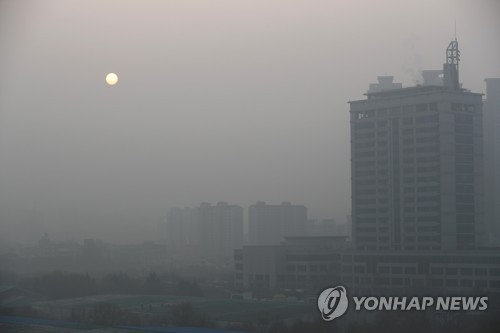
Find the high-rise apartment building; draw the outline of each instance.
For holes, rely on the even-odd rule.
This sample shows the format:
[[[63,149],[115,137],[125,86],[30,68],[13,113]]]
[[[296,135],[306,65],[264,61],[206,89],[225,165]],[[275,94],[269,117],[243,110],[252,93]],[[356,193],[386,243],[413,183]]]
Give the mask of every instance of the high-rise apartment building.
[[[243,207],[235,205],[230,205],[224,202],[220,202],[216,205],[212,205],[208,203],[202,203],[199,207],[193,208],[172,208],[169,212],[167,218],[167,246],[172,255],[180,261],[203,263],[222,266],[231,264],[233,257],[233,250],[239,248],[243,245]]]
[[[167,214],[166,233],[166,243],[168,251],[173,255],[184,258],[191,258],[195,256],[195,250],[197,247],[199,237],[196,216],[196,209],[187,207],[185,208],[171,208]]]
[[[458,69],[459,55],[457,40],[450,42],[446,52],[446,62],[443,69],[443,84],[439,85],[439,80],[429,80],[436,75],[427,71],[427,85],[405,88],[399,87],[386,77],[370,87],[366,99],[350,102],[351,132],[351,166],[353,239],[358,250],[438,250],[471,249],[483,243],[485,235],[484,221],[482,95],[462,89],[459,83]]]
[[[293,205],[288,202],[284,202],[280,205],[268,205],[263,202],[257,202],[256,204],[249,207],[248,214],[248,232],[250,245],[277,245],[281,243],[285,237],[294,236],[305,236],[307,233],[307,207],[300,205]]]
[[[230,205],[224,202],[220,202],[213,206],[208,203],[202,203],[197,209],[197,215],[200,251],[200,257],[206,263],[218,265],[227,265],[232,264],[233,254],[234,249],[240,248],[243,244],[243,207],[236,205]]]
[[[495,244],[500,243],[500,78],[490,78],[486,80],[486,99],[484,103],[483,121],[484,127],[484,138],[485,148],[484,152],[485,160],[485,195],[486,217],[485,222],[489,231],[488,238],[488,243]]]

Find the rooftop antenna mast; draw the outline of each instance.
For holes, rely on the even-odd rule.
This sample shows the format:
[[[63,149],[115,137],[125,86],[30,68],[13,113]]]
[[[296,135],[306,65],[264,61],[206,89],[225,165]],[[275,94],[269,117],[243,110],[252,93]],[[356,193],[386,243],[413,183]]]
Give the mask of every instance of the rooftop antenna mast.
[[[459,82],[459,70],[460,52],[458,48],[458,43],[456,35],[456,19],[455,22],[455,39],[450,42],[446,50],[446,62],[443,69],[444,77],[444,84],[448,89],[453,91],[457,91],[461,90]]]
[[[455,41],[457,41],[456,25],[456,18],[454,21],[454,31]]]

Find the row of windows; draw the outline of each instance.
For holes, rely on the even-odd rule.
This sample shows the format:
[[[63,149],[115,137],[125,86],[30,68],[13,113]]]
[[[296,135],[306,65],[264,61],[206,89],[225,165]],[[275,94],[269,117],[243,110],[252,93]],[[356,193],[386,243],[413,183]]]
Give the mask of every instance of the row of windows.
[[[440,207],[438,206],[417,206],[419,207],[411,206],[408,206],[404,207],[404,212],[407,213],[414,213],[415,211],[421,213],[433,213],[440,212]]]
[[[415,117],[415,123],[417,124],[433,122],[438,122],[439,118],[440,117],[436,114],[431,115],[419,116]]]
[[[475,228],[474,224],[470,223],[472,224],[457,224],[457,232],[460,233],[471,233],[475,232]]]
[[[454,116],[456,125],[457,124],[472,124],[473,122],[473,116],[468,114],[455,114]],[[453,110],[453,107],[452,108],[453,111],[457,111],[459,110]]]
[[[455,142],[459,144],[473,144],[473,136],[471,135],[455,135]]]
[[[443,285],[446,285],[446,287],[458,287],[458,280],[450,279],[445,280],[444,284],[442,279],[431,279],[430,281],[430,285],[434,287],[443,287]],[[473,287],[473,281],[474,283],[474,287],[479,288],[487,288],[487,282],[489,281],[484,280],[479,280],[475,281],[469,280],[460,280],[460,287],[470,288]],[[500,288],[500,281],[491,280],[489,282],[490,288]]]
[[[455,147],[455,153],[458,154],[473,154],[473,146],[471,145],[466,145],[456,144]]]
[[[368,110],[370,111],[362,111],[357,113],[357,119],[361,119],[370,118],[375,116],[375,112],[372,110]]]
[[[356,231],[359,233],[365,233],[376,232],[376,228],[374,227],[358,227],[360,226],[356,227]]]
[[[474,175],[469,175],[465,174],[463,175],[457,175],[455,176],[455,180],[457,184],[473,184],[474,182]]]
[[[455,133],[460,134],[472,134],[473,132],[473,126],[471,125],[465,125],[461,124],[461,125],[456,124],[455,127]]]
[[[323,272],[330,271],[335,272],[340,271],[340,265],[338,264],[334,264],[326,265],[328,264],[309,265],[309,267],[305,264],[299,264],[297,265],[289,264],[286,266],[286,270],[290,272],[295,272],[293,271],[302,272],[308,272],[306,271],[315,272]]]
[[[355,124],[355,128],[358,129],[362,130],[367,129],[373,129],[375,125],[374,126],[374,122],[359,122]]]
[[[407,222],[415,222],[415,220],[417,220],[419,222],[438,222],[440,221],[440,217],[439,215],[435,215],[433,216],[420,216],[416,219],[415,218],[414,216],[408,216],[404,218],[404,221]]]
[[[415,129],[415,133],[417,134],[428,133],[436,133],[439,131],[439,127],[437,126],[430,126],[425,127],[418,127]],[[406,134],[413,133],[410,131],[407,133],[403,133]],[[409,129],[407,130],[411,130],[413,129]]]
[[[429,280],[429,285],[432,287],[442,287],[444,286],[454,288],[452,287],[473,288],[471,287],[480,288],[487,288],[489,283],[490,288],[494,288],[496,289],[500,288],[500,281],[494,280],[486,281],[488,280],[473,280],[461,279],[463,280],[449,279],[446,280],[433,278]],[[377,285],[393,286],[424,286],[424,280],[420,279],[400,278],[378,277],[374,277],[373,283]],[[371,284],[371,280],[367,277],[363,278],[348,276],[343,277],[343,283],[348,283]]]
[[[359,143],[356,144],[356,148],[371,148],[375,146],[375,142],[373,141],[369,141],[365,142]]]
[[[356,171],[356,173],[355,173],[357,177],[370,176],[375,176],[375,170],[366,170],[362,171]]]
[[[440,226],[419,226],[418,228],[417,226],[417,231],[420,232],[440,232],[441,230]]]
[[[463,268],[449,267],[445,268],[441,267],[431,267],[431,274],[442,275],[442,274],[449,275],[457,275],[459,274],[465,276],[472,276],[474,272],[475,276],[487,276],[489,270],[489,276],[500,277],[500,268],[474,268],[476,269],[470,268]]]
[[[392,266],[394,267],[388,266],[379,266],[378,268],[378,272],[382,274],[388,274],[392,272],[392,274],[415,274],[418,272],[417,271],[416,267],[408,267]]]
[[[474,215],[470,214],[460,214],[456,216],[456,222],[459,224],[467,224],[474,223]]]

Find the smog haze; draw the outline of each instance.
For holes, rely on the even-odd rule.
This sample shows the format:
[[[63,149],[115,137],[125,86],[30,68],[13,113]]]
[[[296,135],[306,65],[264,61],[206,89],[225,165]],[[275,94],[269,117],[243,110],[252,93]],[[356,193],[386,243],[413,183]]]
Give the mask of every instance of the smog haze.
[[[455,36],[455,24],[461,51],[460,77],[463,87],[479,93],[485,92],[484,77],[500,77],[500,4],[495,1],[249,1],[216,0],[212,1],[60,1],[3,1],[0,5],[0,222],[0,242],[34,242],[47,232],[55,240],[94,238],[117,242],[136,242],[159,239],[168,209],[224,201],[246,208],[260,200],[275,204],[287,201],[308,206],[309,216],[344,221],[350,212],[350,152],[348,100],[358,100],[378,75],[392,75],[406,87],[420,83],[420,69],[441,69],[445,58],[445,47]],[[107,86],[104,76],[113,71],[121,78],[115,86]]]

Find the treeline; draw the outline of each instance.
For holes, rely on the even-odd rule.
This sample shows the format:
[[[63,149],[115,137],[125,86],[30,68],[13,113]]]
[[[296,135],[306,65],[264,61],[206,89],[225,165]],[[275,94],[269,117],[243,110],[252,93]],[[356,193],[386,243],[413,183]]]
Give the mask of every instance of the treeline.
[[[144,294],[165,295],[188,296],[204,296],[197,282],[185,279],[175,274],[159,274],[152,272],[142,277],[131,277],[127,273],[117,272],[111,273],[100,279],[93,277],[88,274],[81,274],[58,271],[54,271],[37,277],[28,278],[24,278],[18,282],[19,287],[50,299],[55,299],[88,296],[102,294]]]

